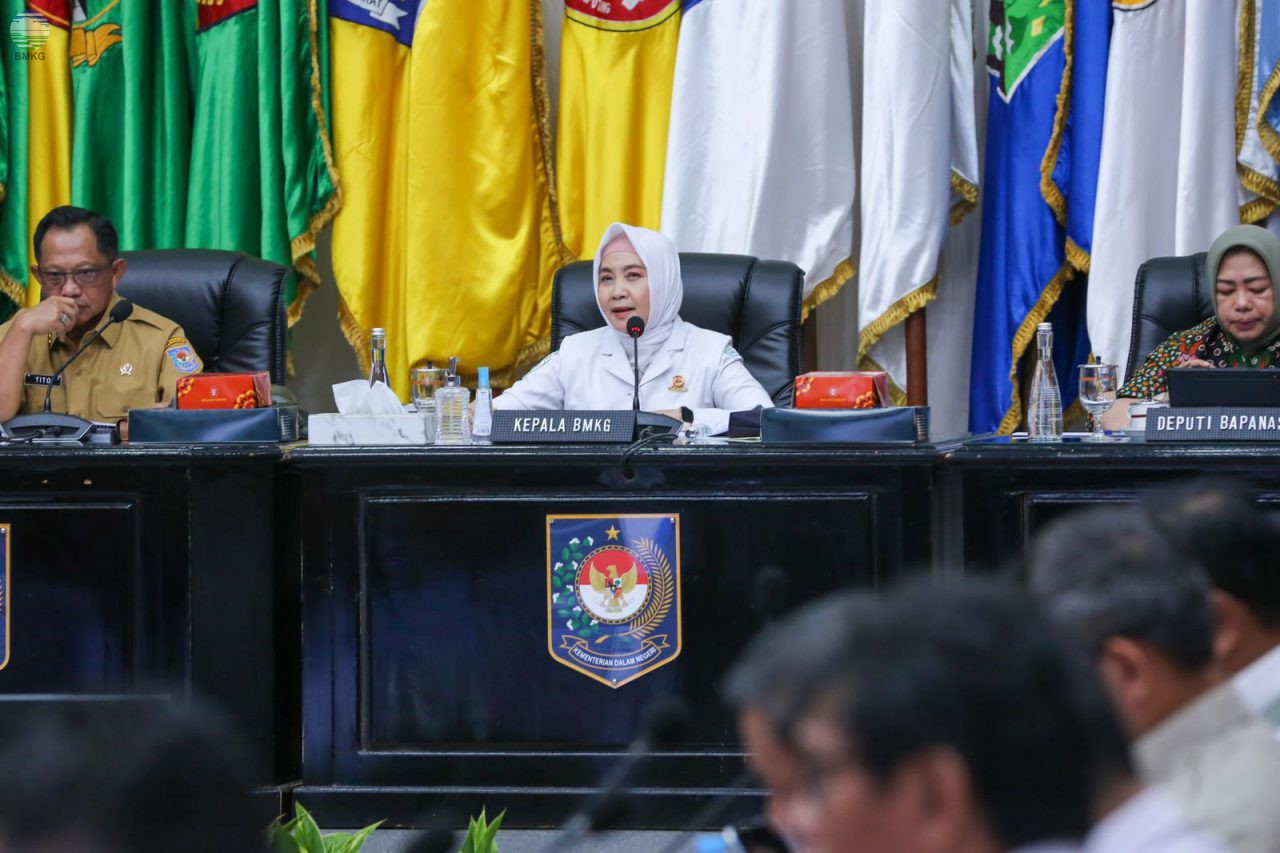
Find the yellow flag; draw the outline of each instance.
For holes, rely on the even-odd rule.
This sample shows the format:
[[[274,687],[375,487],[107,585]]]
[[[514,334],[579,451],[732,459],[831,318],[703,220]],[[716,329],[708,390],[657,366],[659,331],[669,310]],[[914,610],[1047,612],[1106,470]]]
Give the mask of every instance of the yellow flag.
[[[577,257],[590,257],[606,227],[616,220],[657,230],[660,224],[669,117],[680,22],[681,0],[566,0],[562,37],[557,163],[560,213],[565,243]]]
[[[42,58],[27,61],[29,102],[27,148],[28,153],[27,184],[27,219],[30,232],[44,215],[55,207],[71,203],[71,156],[72,122],[70,56],[70,14],[66,3],[55,0],[41,0],[28,4],[49,22],[49,37],[43,48]],[[37,304],[41,297],[39,284],[32,279],[26,291],[27,306]],[[33,247],[28,233],[28,250],[31,264],[35,263]]]
[[[344,186],[344,205],[334,222],[332,250],[344,331],[367,370],[369,329],[387,328],[389,373],[396,391],[406,399],[410,366],[457,356],[468,373],[487,365],[500,383],[503,372],[544,352],[549,325],[550,280],[565,259],[557,230],[550,172],[549,135],[541,37],[541,0],[493,0],[481,12],[475,5],[458,2],[329,0],[332,44],[332,112],[335,155]]]

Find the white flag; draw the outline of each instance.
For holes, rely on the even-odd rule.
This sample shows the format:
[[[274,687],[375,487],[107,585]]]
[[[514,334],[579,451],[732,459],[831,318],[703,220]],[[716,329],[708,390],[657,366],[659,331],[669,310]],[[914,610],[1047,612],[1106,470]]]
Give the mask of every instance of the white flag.
[[[905,385],[905,352],[902,321],[934,299],[940,276],[940,257],[953,213],[957,222],[976,202],[978,180],[971,0],[877,0],[866,5],[862,155],[862,234],[859,287],[859,364],[865,369],[885,368],[898,390]]]
[[[794,262],[806,271],[806,310],[834,293],[854,274],[851,261],[856,180],[844,0],[686,0],[678,46],[667,149],[661,227],[681,251],[736,253]]]
[[[1115,0],[1113,32],[1109,57],[1103,137],[1088,294],[1088,328],[1093,350],[1100,360],[1125,367],[1130,343],[1135,276],[1140,265],[1153,257],[1202,253],[1224,229],[1239,222],[1238,178],[1236,173],[1235,108],[1237,82],[1236,3],[1218,0]]]

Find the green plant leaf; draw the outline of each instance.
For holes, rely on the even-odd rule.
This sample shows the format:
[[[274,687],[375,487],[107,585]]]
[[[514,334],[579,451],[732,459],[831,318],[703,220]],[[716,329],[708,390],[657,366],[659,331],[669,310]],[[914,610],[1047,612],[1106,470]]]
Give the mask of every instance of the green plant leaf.
[[[352,836],[352,833],[332,833],[322,837],[325,853],[347,853]]]
[[[301,853],[301,849],[290,833],[281,825],[272,826],[271,835],[271,847],[272,853]]]
[[[296,825],[293,831],[293,836],[305,853],[325,853],[326,848],[318,826],[309,812],[299,803],[295,801]]]
[[[486,829],[482,834],[483,853],[498,853],[498,846],[496,840],[496,836],[505,815],[505,809]]]
[[[570,551],[568,547],[562,549],[561,555],[562,561],[570,561]]]
[[[353,835],[343,853],[358,853],[362,850],[370,835],[381,826],[384,821],[379,821],[360,830]]]

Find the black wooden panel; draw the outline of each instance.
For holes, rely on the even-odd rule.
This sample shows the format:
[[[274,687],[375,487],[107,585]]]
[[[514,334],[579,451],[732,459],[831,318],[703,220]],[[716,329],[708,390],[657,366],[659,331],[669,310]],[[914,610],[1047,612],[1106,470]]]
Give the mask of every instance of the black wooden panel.
[[[1280,504],[1280,447],[1272,445],[1182,445],[1134,443],[1096,444],[1072,442],[1052,445],[1013,444],[1006,440],[977,440],[952,455],[946,473],[953,481],[954,505],[947,507],[946,536],[962,544],[963,562],[970,571],[994,571],[1018,556],[1039,529],[1069,511],[1101,504],[1132,501],[1148,490],[1202,475],[1236,478],[1258,490],[1261,503]]]
[[[137,504],[125,499],[107,502],[58,493],[37,504],[12,495],[0,495],[0,522],[10,524],[10,660],[0,674],[0,692],[7,694],[102,694],[128,690],[146,655],[144,615],[136,604],[144,593],[145,578],[137,542]],[[86,553],[86,543],[93,543],[93,553]]]
[[[873,496],[809,495],[803,503],[786,494],[733,499],[675,495],[643,499],[508,498],[458,501],[445,497],[381,497],[364,503],[363,533],[364,575],[359,594],[364,610],[361,694],[367,696],[364,750],[407,750],[463,744],[544,749],[623,747],[636,735],[640,710],[657,696],[678,692],[699,708],[716,709],[719,676],[760,623],[752,602],[754,574],[762,564],[783,569],[796,597],[807,600],[840,586],[874,583],[875,555],[871,552]],[[553,662],[547,649],[545,517],[550,513],[603,515],[648,512],[681,516],[681,568],[684,635],[682,655],[669,665],[615,691]],[[698,716],[690,743],[724,744],[729,722],[723,713],[706,713]]]
[[[225,709],[253,749],[257,764],[254,781],[264,786],[297,778],[297,762],[288,760],[300,739],[296,714],[277,713],[275,690],[274,473],[280,450],[270,447],[206,448],[171,447],[7,448],[0,450],[0,521],[12,524],[12,654],[9,666],[0,671],[0,729],[8,716],[52,702],[67,703],[209,699]],[[299,634],[296,617],[289,634]]]
[[[299,449],[285,456],[282,504],[298,506],[303,587],[303,782],[298,798],[336,826],[387,818],[400,825],[460,811],[478,803],[520,803],[509,819],[514,827],[555,823],[612,766],[637,731],[640,711],[655,697],[676,693],[689,701],[695,722],[687,742],[646,762],[634,782],[649,791],[627,823],[640,826],[679,826],[704,802],[727,793],[735,814],[760,810],[759,793],[741,787],[742,755],[717,691],[725,668],[762,624],[752,607],[753,577],[763,565],[777,566],[789,577],[792,602],[808,601],[839,587],[879,587],[912,565],[927,569],[932,556],[937,449],[672,448],[639,454],[624,465],[617,448],[522,448],[469,449]],[[615,691],[553,662],[547,649],[545,523],[547,514],[676,513],[680,514],[684,648],[678,660]]]

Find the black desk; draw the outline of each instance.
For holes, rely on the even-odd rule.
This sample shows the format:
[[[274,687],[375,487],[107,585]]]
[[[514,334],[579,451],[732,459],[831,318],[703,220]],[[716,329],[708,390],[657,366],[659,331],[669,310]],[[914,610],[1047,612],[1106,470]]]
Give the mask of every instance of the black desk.
[[[638,709],[651,697],[679,691],[694,706],[695,722],[689,745],[651,760],[639,774],[631,825],[677,826],[710,797],[729,792],[737,814],[760,809],[758,792],[731,787],[742,766],[737,740],[717,695],[722,671],[761,624],[753,605],[753,572],[774,564],[790,578],[791,599],[801,602],[846,585],[872,589],[917,566],[988,568],[1015,554],[1044,522],[1078,505],[1131,499],[1142,488],[1201,473],[1243,474],[1271,501],[1280,501],[1280,445],[1023,445],[973,440],[963,446],[896,448],[717,446],[652,449],[635,456],[629,478],[614,447],[431,448],[176,448],[0,449],[0,521],[13,524],[13,657],[0,676],[0,718],[32,703],[122,701],[142,690],[173,698],[201,692],[228,706],[259,755],[263,787],[302,781],[297,797],[330,825],[405,824],[422,815],[458,821],[483,807],[509,810],[509,826],[547,825],[564,817],[636,733]],[[676,662],[614,691],[550,660],[546,637],[545,517],[549,514],[657,513],[681,514],[684,644]]]
[[[1280,444],[1250,444],[1088,443],[1030,444],[1001,439],[971,440],[951,456],[947,463],[946,538],[952,558],[959,557],[969,570],[990,571],[1018,555],[1038,529],[1068,511],[1102,503],[1132,501],[1142,492],[1159,485],[1208,474],[1243,478],[1261,492],[1260,499],[1266,503],[1280,502]]]
[[[695,718],[689,745],[651,760],[639,773],[630,826],[678,826],[709,798],[726,791],[743,767],[737,738],[718,698],[719,678],[761,622],[753,607],[753,574],[762,565],[775,565],[789,576],[792,600],[808,600],[843,586],[875,587],[913,565],[927,567],[933,551],[934,487],[940,454],[935,448],[850,450],[721,446],[659,449],[637,455],[628,480],[616,448],[303,448],[287,452],[281,474],[282,506],[297,506],[301,525],[304,766],[297,798],[330,825],[357,825],[386,817],[393,826],[431,815],[457,823],[486,806],[491,814],[506,807],[510,826],[549,825],[561,820],[636,735],[639,709],[656,696],[677,691],[689,699]],[[681,521],[684,643],[682,655],[669,665],[614,691],[551,660],[547,640],[546,515],[679,512]],[[759,813],[759,792],[740,789],[734,811]]]
[[[0,675],[0,729],[15,712],[44,703],[89,703],[109,701],[184,701],[191,696],[205,696],[225,706],[249,741],[259,765],[258,783],[265,787],[294,778],[298,751],[288,733],[290,702],[277,706],[277,688],[289,694],[287,670],[275,677],[274,472],[281,453],[276,446],[238,448],[0,448],[0,521],[11,524],[11,657]]]

